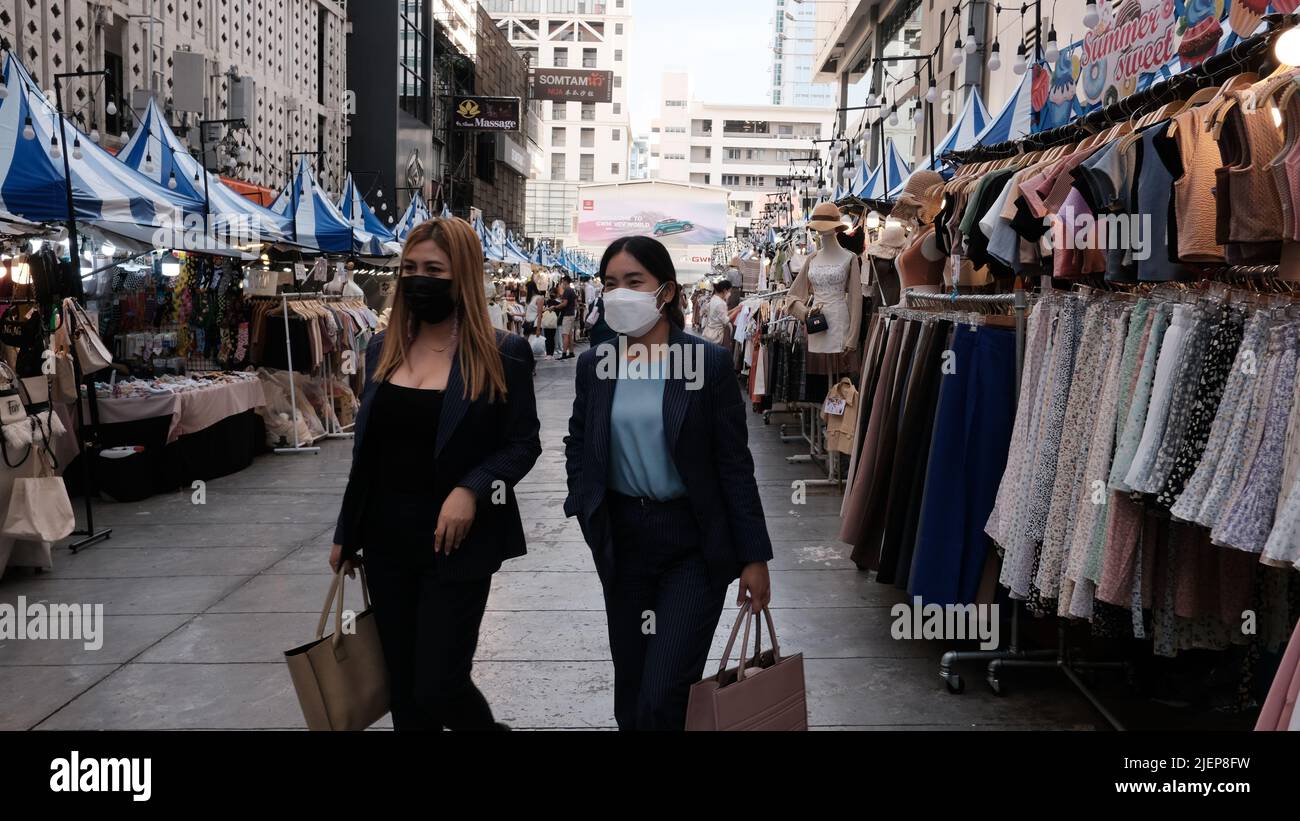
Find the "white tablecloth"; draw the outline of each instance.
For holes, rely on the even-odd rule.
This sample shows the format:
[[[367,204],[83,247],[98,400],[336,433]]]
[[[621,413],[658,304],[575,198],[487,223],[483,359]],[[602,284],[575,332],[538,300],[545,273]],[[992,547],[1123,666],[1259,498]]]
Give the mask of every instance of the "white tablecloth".
[[[167,416],[172,417],[167,440],[169,445],[181,436],[202,430],[229,417],[267,404],[261,382],[255,379],[237,382],[216,384],[178,393],[115,398],[97,398],[100,424],[107,424]],[[89,403],[83,399],[84,410],[89,421]]]

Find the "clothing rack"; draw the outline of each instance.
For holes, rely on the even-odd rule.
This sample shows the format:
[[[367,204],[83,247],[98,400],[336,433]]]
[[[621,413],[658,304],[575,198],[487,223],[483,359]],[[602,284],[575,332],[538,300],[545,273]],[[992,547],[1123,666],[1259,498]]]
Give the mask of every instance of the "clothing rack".
[[[294,441],[292,447],[278,447],[273,450],[277,454],[306,453],[319,453],[320,448],[314,444],[322,439],[341,438],[351,438],[354,434],[349,429],[353,425],[339,426],[334,408],[334,398],[332,382],[333,375],[327,358],[323,364],[323,375],[326,381],[329,399],[328,429],[326,433],[307,442],[302,442],[298,439],[297,422],[291,419]],[[262,297],[266,299],[280,299],[285,334],[286,359],[291,408],[297,413],[296,392],[293,364],[292,347],[290,339],[288,303],[292,300],[340,301],[346,299],[357,299],[357,297],[338,294],[329,294],[314,292],[279,293],[273,297]]]

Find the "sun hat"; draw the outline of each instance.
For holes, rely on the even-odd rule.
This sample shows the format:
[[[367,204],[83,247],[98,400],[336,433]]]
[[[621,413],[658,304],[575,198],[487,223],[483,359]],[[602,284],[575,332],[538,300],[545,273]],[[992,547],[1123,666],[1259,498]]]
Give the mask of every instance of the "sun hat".
[[[847,230],[848,226],[842,221],[840,209],[832,202],[827,201],[816,206],[807,224],[809,228],[815,231],[822,232],[833,230],[840,232]]]

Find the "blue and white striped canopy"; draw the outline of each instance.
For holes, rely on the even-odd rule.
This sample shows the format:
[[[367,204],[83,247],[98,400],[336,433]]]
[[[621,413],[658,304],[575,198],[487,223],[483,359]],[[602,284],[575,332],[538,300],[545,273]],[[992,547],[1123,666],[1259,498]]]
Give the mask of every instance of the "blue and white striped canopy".
[[[2,72],[8,93],[0,103],[0,209],[26,221],[39,223],[63,221],[68,218],[63,154],[51,157],[52,138],[59,137],[59,123],[55,108],[13,54],[6,55]],[[158,228],[170,225],[183,232],[185,216],[202,218],[203,200],[164,187],[126,166],[65,119],[66,136],[80,149],[68,155],[75,218],[94,227],[141,242],[152,243]],[[31,140],[21,135],[29,118],[34,134]],[[61,151],[71,150],[73,146],[60,146]]]
[[[513,236],[508,236],[506,241],[505,250],[506,262],[513,264],[531,264],[531,258],[521,250]]]
[[[1027,71],[1023,76],[1021,82],[996,116],[992,117],[982,132],[977,135],[975,145],[991,145],[1027,136],[1032,131],[1032,71]]]
[[[413,193],[412,199],[403,215],[396,225],[394,231],[395,236],[398,241],[404,241],[411,229],[420,224],[429,220],[431,216],[428,207],[419,191]]]
[[[311,250],[328,253],[351,253],[354,246],[354,237],[362,243],[369,242],[370,236],[368,232],[353,227],[317,183],[305,158],[299,158],[294,179],[271,206],[273,212],[290,217],[292,224],[294,242]]]
[[[117,155],[118,160],[160,185],[170,187],[171,181],[175,181],[175,192],[200,201],[205,199],[204,175],[206,175],[206,199],[214,232],[219,236],[244,237],[250,242],[281,242],[290,238],[291,228],[289,220],[257,204],[226,186],[218,176],[203,170],[199,161],[191,155],[167,123],[155,101],[150,100],[140,125],[127,143]]]
[[[350,171],[345,180],[343,193],[338,204],[339,211],[357,231],[357,239],[352,250],[356,253],[368,256],[390,256],[401,252],[400,245],[396,242],[396,238],[364,201]]]
[[[927,154],[914,170],[937,170],[949,177],[951,172],[947,171],[941,157],[947,152],[967,149],[977,144],[979,137],[990,121],[988,112],[977,90],[970,88],[962,111],[947,134],[936,144],[932,163],[931,155]],[[898,197],[907,179],[902,179],[889,192],[889,199]]]
[[[444,204],[439,216],[440,218],[445,219],[449,219],[453,217],[453,215],[448,205],[444,201]]]
[[[882,164],[872,171],[860,192],[856,192],[859,198],[881,200],[886,199],[889,191],[891,191],[910,175],[911,169],[898,150],[895,141],[891,138],[886,141],[885,155]]]

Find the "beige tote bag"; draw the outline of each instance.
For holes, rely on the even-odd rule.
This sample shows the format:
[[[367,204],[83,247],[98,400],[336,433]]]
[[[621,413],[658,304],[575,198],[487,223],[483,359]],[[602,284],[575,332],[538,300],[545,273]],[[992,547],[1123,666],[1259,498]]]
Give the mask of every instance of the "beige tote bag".
[[[69,297],[63,301],[64,322],[71,321],[70,330],[78,363],[83,375],[89,375],[112,365],[112,356],[100,337],[97,328],[83,309],[74,298]]]
[[[342,625],[344,576],[350,565],[345,562],[332,581],[318,624],[315,641],[285,652],[286,660],[309,730],[365,730],[389,712],[391,695],[388,676],[368,590],[364,566],[360,567],[365,610],[355,618],[355,632],[344,635]],[[334,632],[331,637],[323,638],[324,629],[332,601],[336,606]]]
[[[772,649],[760,652],[761,626],[758,614],[752,614],[748,600],[741,608],[724,651],[717,675],[694,684],[690,689],[685,730],[691,731],[807,731],[806,692],[802,654],[781,658],[770,610],[764,608],[763,613],[771,635]],[[725,669],[743,619],[745,626],[744,636],[741,642],[738,668]],[[757,625],[753,658],[746,662],[744,658],[751,622]]]
[[[75,518],[63,478],[53,475],[46,454],[48,446],[45,442],[35,442],[36,457],[41,460],[43,476],[14,479],[8,510],[0,533],[9,538],[31,541],[55,542],[70,535],[75,528]]]

